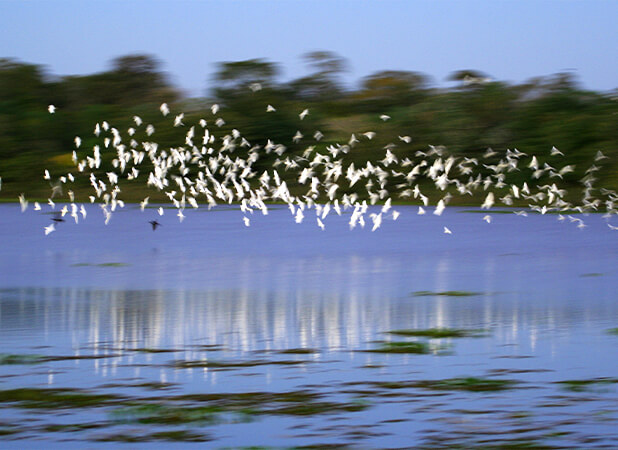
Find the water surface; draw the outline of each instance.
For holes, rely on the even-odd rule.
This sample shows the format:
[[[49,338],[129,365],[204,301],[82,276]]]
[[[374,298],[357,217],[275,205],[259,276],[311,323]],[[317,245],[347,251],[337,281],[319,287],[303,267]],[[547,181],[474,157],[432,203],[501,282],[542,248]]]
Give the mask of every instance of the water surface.
[[[86,221],[61,223],[48,237],[42,233],[51,216],[31,211],[21,214],[18,205],[1,205],[0,334],[4,364],[0,365],[0,438],[8,445],[38,447],[43,440],[58,446],[95,446],[118,440],[153,446],[178,441],[207,441],[212,447],[336,445],[383,447],[505,444],[592,448],[615,445],[617,409],[615,352],[618,336],[606,331],[618,326],[617,273],[618,236],[600,215],[586,216],[584,230],[553,215],[494,215],[491,225],[482,221],[482,215],[448,207],[442,216],[417,216],[413,207],[396,207],[403,213],[397,221],[385,221],[380,229],[348,229],[346,217],[328,216],[325,231],[318,229],[310,215],[299,226],[285,208],[273,208],[268,216],[252,215],[250,228],[243,225],[241,212],[232,207],[190,211],[182,224],[168,209],[155,233],[148,223],[157,212],[130,207],[115,214],[107,227],[96,207],[90,207]],[[475,337],[441,338],[396,336],[387,331],[431,328],[484,330]],[[417,341],[427,346],[424,354],[377,352],[387,342]],[[454,234],[442,233],[446,225]]]

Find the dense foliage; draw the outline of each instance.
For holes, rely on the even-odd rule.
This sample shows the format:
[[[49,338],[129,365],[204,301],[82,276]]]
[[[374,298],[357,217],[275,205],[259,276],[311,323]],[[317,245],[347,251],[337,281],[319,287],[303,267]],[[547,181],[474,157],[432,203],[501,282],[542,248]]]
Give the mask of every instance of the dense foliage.
[[[392,147],[399,157],[412,156],[432,144],[445,146],[456,156],[478,157],[490,147],[500,153],[513,148],[542,157],[554,146],[565,154],[563,164],[575,164],[576,171],[565,176],[564,182],[576,185],[598,150],[610,158],[597,175],[601,185],[615,190],[618,186],[618,97],[616,93],[602,93],[583,90],[570,74],[559,74],[516,84],[494,81],[478,71],[462,70],[450,75],[454,86],[447,89],[432,88],[426,74],[405,71],[380,71],[361,80],[357,89],[346,89],[341,81],[346,62],[332,52],[313,52],[304,56],[311,72],[302,78],[288,82],[279,82],[279,65],[263,59],[221,63],[208,82],[209,98],[187,98],[168,80],[158,60],[148,55],[131,55],[115,58],[106,72],[82,76],[50,77],[42,66],[0,58],[0,197],[13,200],[22,192],[31,197],[46,198],[49,189],[42,177],[44,169],[64,171],[70,168],[75,136],[81,136],[82,142],[79,152],[86,154],[98,140],[93,134],[94,125],[105,120],[123,132],[132,126],[132,116],[137,115],[156,128],[156,141],[162,146],[180,146],[184,144],[186,129],[172,126],[173,116],[184,111],[184,123],[196,123],[214,102],[220,104],[225,124],[208,124],[219,138],[237,128],[252,145],[265,145],[269,139],[285,145],[291,153],[300,154],[309,145],[323,146],[348,142],[351,133],[376,132],[376,139],[362,141],[348,157],[360,160],[383,156],[385,144],[400,143],[397,136],[410,136],[411,145]],[[164,117],[158,110],[163,101],[170,105],[172,116]],[[308,138],[295,144],[292,138],[298,131]],[[297,115],[306,108],[311,111],[302,122]],[[318,129],[325,137],[319,141],[312,138]],[[47,109],[51,103],[58,111],[51,115]],[[267,114],[266,105],[271,105],[277,110]],[[266,158],[259,162],[265,167],[272,162]],[[379,118],[384,114],[391,118],[385,121]]]

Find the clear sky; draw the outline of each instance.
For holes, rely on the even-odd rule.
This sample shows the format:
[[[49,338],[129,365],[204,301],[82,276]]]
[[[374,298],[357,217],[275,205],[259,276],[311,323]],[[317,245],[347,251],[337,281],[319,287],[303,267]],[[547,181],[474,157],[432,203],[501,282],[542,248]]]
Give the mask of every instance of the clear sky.
[[[461,69],[478,69],[497,79],[518,82],[534,77],[568,71],[574,72],[585,88],[606,91],[618,88],[618,0],[533,0],[478,0],[426,1],[406,0],[222,0],[218,1],[180,0],[0,0],[0,57],[13,57],[25,62],[45,65],[48,73],[55,75],[89,74],[106,70],[114,57],[135,53],[149,53],[159,58],[173,83],[192,96],[204,94],[218,62],[260,58],[281,64],[284,81],[308,74],[300,55],[313,50],[330,50],[347,59],[349,64],[346,80],[350,85],[379,70],[411,70],[431,75],[436,86],[448,85],[445,79],[451,72]]]

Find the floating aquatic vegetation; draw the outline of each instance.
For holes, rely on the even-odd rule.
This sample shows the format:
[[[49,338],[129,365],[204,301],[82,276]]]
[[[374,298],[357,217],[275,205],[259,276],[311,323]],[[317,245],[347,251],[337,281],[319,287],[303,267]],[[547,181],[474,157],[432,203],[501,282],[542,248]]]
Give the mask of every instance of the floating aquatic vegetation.
[[[108,358],[123,356],[119,354],[80,355],[68,355],[64,356],[31,354],[0,354],[0,365],[19,365],[40,364],[50,362],[77,360],[101,359]]]
[[[366,364],[362,366],[362,368],[375,369],[380,369],[386,366],[382,365],[383,364]]]
[[[618,328],[613,328],[606,330],[607,333],[609,334],[618,335]]]
[[[470,442],[458,442],[454,445],[450,445],[445,447],[438,444],[428,448],[446,448],[450,449],[455,448],[473,448],[476,450],[496,450],[494,449],[506,450],[561,450],[565,448],[564,446],[556,446],[544,444],[537,439],[529,438],[519,438],[507,439],[494,437],[490,440],[473,440]],[[537,431],[535,429],[527,429],[519,432]]]
[[[112,405],[124,400],[124,397],[111,394],[94,394],[84,390],[74,389],[18,388],[19,389],[0,390],[0,403],[11,403],[23,408],[44,409],[74,408],[79,407],[95,407]]]
[[[47,361],[47,357],[43,355],[29,354],[0,354],[0,365],[19,365],[38,364],[43,363]]]
[[[109,262],[107,263],[100,263],[96,264],[90,263],[80,263],[72,264],[71,267],[88,267],[86,266],[95,267],[123,267],[131,265],[127,263],[113,262]]]
[[[124,422],[147,424],[181,425],[190,423],[207,424],[213,424],[221,422],[218,417],[223,410],[220,406],[189,406],[154,404],[140,404],[142,405],[129,406],[117,409],[112,412],[112,416],[117,420]]]
[[[413,296],[444,296],[455,297],[474,296],[485,295],[481,292],[477,292],[454,290],[437,292],[424,290],[420,290],[422,291],[417,291],[413,292]]]
[[[21,431],[14,428],[0,428],[0,436],[7,436],[19,433]]]
[[[301,360],[257,360],[235,361],[195,360],[176,360],[178,361],[173,361],[171,365],[175,368],[201,368],[224,369],[247,367],[254,367],[268,365],[298,365],[312,362],[311,361]]]
[[[113,422],[164,425],[182,425],[189,424],[208,425],[252,420],[250,416],[267,414],[280,415],[308,415],[338,412],[349,412],[360,411],[368,407],[369,403],[356,399],[348,402],[323,400],[324,394],[308,391],[223,393],[207,394],[191,394],[161,397],[129,397],[110,394],[100,394],[78,389],[50,389],[22,388],[0,391],[0,403],[7,403],[20,408],[49,410],[106,407],[117,407],[110,412]],[[49,431],[80,431],[114,424],[96,423],[49,425]]]
[[[132,349],[128,349],[128,350],[136,352],[145,353],[172,353],[181,352],[184,350],[178,349],[172,349],[150,348],[130,348]]]
[[[556,382],[562,385],[565,389],[576,392],[581,392],[587,390],[588,388],[614,384],[618,383],[618,378],[596,378],[592,379],[568,380]]]
[[[336,412],[354,412],[361,411],[367,408],[369,405],[360,401],[349,402],[347,403],[320,401],[312,401],[314,402],[286,404],[280,407],[268,410],[267,413],[271,414],[286,415],[295,415],[304,416]]]
[[[207,351],[220,351],[225,350],[223,346],[219,344],[193,344],[188,346],[190,348],[196,348],[200,350]]]
[[[116,433],[99,437],[94,440],[100,442],[116,442],[133,443],[159,441],[182,442],[204,442],[212,440],[209,436],[188,431],[189,430],[169,430],[171,431],[166,431],[149,434],[143,434],[141,433],[133,435],[124,433]]]
[[[320,352],[316,349],[308,348],[294,348],[292,349],[287,349],[278,351],[277,353],[284,354],[314,354]]]
[[[388,331],[387,333],[399,336],[421,337],[425,337],[438,339],[439,338],[451,338],[474,337],[487,337],[489,332],[487,329],[462,329],[440,328],[432,328],[428,329],[404,329]]]
[[[591,273],[585,273],[580,275],[580,277],[599,277],[605,275],[602,273],[598,273],[595,272]]]
[[[85,430],[101,428],[108,426],[110,424],[104,423],[80,423],[78,424],[49,424],[42,427],[43,430],[47,432],[80,432]]]
[[[414,387],[418,387],[435,390],[459,390],[479,392],[488,391],[499,391],[513,388],[517,381],[506,379],[497,379],[468,377],[464,377],[462,378],[454,378],[438,380],[425,380],[416,382]]]
[[[398,381],[389,381],[385,382],[381,381],[368,383],[378,388],[393,390],[406,389],[425,389],[441,391],[471,391],[475,392],[490,391],[499,391],[513,388],[517,382],[515,380],[505,379],[466,377],[459,377],[446,379],[430,380]]]
[[[213,420],[226,420],[222,413],[234,413],[241,414],[240,419],[247,420],[247,416],[267,414],[286,415],[308,415],[347,411],[360,411],[369,406],[364,402],[357,401],[345,402],[327,401],[322,399],[323,394],[305,390],[300,391],[278,392],[256,392],[234,393],[200,394],[191,394],[171,397],[166,400],[184,403],[189,402],[195,402],[201,405],[197,410],[194,406],[174,405],[167,403],[161,407],[150,404],[145,408],[139,410],[141,414],[147,413],[154,416],[154,420],[170,417],[166,411],[167,408],[174,413],[170,416],[175,420],[179,416],[184,416],[199,421],[205,416]],[[234,420],[238,420],[239,416],[233,416]]]
[[[364,350],[365,352],[382,353],[405,353],[422,354],[426,354],[430,353],[432,349],[427,343],[414,341],[415,342],[398,342],[386,341],[381,343],[378,348],[368,350]]]
[[[152,381],[150,382],[136,383],[132,384],[116,383],[109,383],[99,386],[98,385],[98,389],[113,389],[118,388],[122,389],[129,388],[139,388],[151,390],[169,390],[178,387],[179,385],[175,383],[165,382],[160,382]]]

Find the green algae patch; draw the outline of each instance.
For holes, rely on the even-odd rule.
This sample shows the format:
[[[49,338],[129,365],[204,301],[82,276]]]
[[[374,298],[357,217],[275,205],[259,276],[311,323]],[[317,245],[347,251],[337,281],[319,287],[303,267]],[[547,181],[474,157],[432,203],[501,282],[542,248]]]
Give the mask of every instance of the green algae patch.
[[[167,391],[178,387],[179,385],[175,383],[169,382],[164,382],[150,381],[152,382],[134,383],[111,383],[103,384],[97,387],[97,389],[118,389],[116,388],[125,389],[129,388],[133,389],[136,388],[149,390],[154,391],[159,390],[163,391]]]
[[[127,263],[115,262],[109,262],[105,263],[100,263],[96,264],[90,263],[80,263],[72,264],[71,267],[124,267],[129,266],[131,265]]]
[[[151,348],[133,348],[128,350],[141,353],[174,353],[181,352],[184,350],[176,349],[171,349]]]
[[[464,377],[462,378],[455,378],[439,380],[425,380],[416,382],[415,387],[434,390],[456,390],[476,392],[497,391],[501,391],[513,388],[516,383],[514,380],[502,379],[494,379],[470,377]]]
[[[606,330],[606,333],[614,335],[618,335],[618,328],[613,328]]]
[[[80,360],[101,359],[118,357],[123,356],[119,354],[97,355],[72,355],[62,356],[30,354],[0,354],[0,365],[30,365],[61,361]]]
[[[13,428],[0,428],[0,436],[8,436],[19,433],[22,432]]]
[[[292,349],[287,349],[278,351],[277,353],[284,354],[314,354],[319,352],[318,350],[310,348],[294,348]]]
[[[112,358],[121,357],[123,354],[115,353],[109,353],[111,354],[89,355],[64,355],[54,356],[56,355],[47,356],[43,358],[45,362],[67,361],[84,360],[92,360]]]
[[[480,292],[463,291],[457,290],[453,290],[437,292],[424,290],[416,291],[411,294],[416,297],[423,296],[441,296],[456,297],[477,296],[484,295]]]
[[[187,430],[169,430],[145,435],[143,434],[136,434],[136,435],[121,433],[103,436],[96,438],[95,441],[102,442],[113,442],[134,443],[158,441],[179,442],[204,442],[212,440],[209,436],[192,432]]]
[[[255,367],[267,365],[299,365],[311,362],[312,361],[300,360],[260,360],[238,361],[194,360],[178,360],[172,362],[171,366],[178,369],[191,368],[201,368],[224,369],[242,368],[245,367]]]
[[[208,425],[253,420],[252,417],[260,415],[277,415],[304,416],[340,412],[351,412],[360,411],[370,406],[365,402],[359,401],[341,402],[322,400],[323,394],[303,390],[277,393],[273,392],[219,393],[207,394],[189,394],[166,398],[164,402],[154,402],[144,399],[144,404],[132,400],[130,405],[114,410],[111,414],[115,421],[129,423],[169,425],[178,425],[189,424]]]
[[[81,424],[51,424],[43,426],[43,430],[50,433],[59,432],[80,432],[86,430],[101,428],[105,427],[109,424],[103,423],[85,423]]]
[[[505,379],[475,378],[477,377],[461,377],[448,379],[428,380],[400,381],[382,381],[370,382],[369,384],[377,388],[390,390],[411,389],[425,389],[439,391],[461,391],[480,392],[501,391],[513,388],[517,382],[513,380]]]
[[[562,385],[564,389],[575,392],[582,392],[594,387],[596,387],[618,383],[618,378],[597,378],[593,379],[569,380],[560,381],[556,383]]]
[[[452,338],[475,337],[487,337],[489,332],[487,329],[462,329],[440,328],[432,328],[428,329],[405,329],[388,331],[387,333],[399,336],[420,337],[424,337],[437,339],[442,338]]]
[[[0,403],[12,403],[19,407],[37,409],[81,408],[86,407],[94,407],[107,406],[118,402],[124,400],[124,397],[108,394],[93,394],[89,392],[75,389],[55,389],[33,388],[21,388],[0,391]]]
[[[172,431],[165,431],[154,433],[149,436],[152,440],[158,440],[176,442],[205,442],[211,440],[208,436],[191,432],[186,430],[176,430]]]
[[[364,350],[365,352],[382,353],[401,353],[422,354],[426,354],[430,353],[431,349],[429,345],[425,342],[392,342],[388,341],[386,342],[382,342],[378,348],[368,350]]]
[[[116,419],[122,422],[126,422],[146,424],[180,425],[189,423],[208,424],[212,424],[219,423],[218,416],[223,410],[217,406],[193,406],[191,407],[159,404],[145,404],[143,405],[130,406],[118,409],[112,412],[112,416]]]
[[[42,363],[47,362],[47,357],[43,355],[31,354],[0,354],[0,365],[25,365],[38,364]]]
[[[265,411],[270,414],[304,416],[338,412],[354,412],[361,411],[367,408],[369,406],[361,402],[353,402],[345,403],[320,401],[322,402],[313,401],[308,403],[298,403],[290,404]]]

